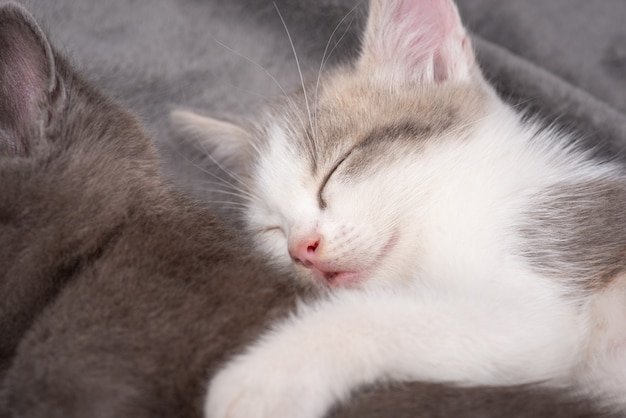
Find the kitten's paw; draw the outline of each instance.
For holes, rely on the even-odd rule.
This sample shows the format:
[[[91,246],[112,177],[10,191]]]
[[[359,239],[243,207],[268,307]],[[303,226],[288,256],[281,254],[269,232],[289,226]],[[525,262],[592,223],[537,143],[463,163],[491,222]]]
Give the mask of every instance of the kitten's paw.
[[[331,405],[324,386],[319,381],[319,375],[304,365],[307,360],[303,359],[296,363],[286,361],[278,356],[253,356],[249,354],[238,358],[216,375],[210,384],[205,405],[205,418],[320,418]]]

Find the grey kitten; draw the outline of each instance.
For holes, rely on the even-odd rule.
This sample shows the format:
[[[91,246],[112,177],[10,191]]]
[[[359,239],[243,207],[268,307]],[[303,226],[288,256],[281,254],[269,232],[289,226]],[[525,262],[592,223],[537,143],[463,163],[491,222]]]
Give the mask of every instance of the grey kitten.
[[[254,256],[245,240],[221,225],[208,210],[170,187],[165,180],[151,141],[135,117],[115,102],[92,88],[50,45],[33,18],[20,6],[4,5],[0,10],[0,237],[0,417],[200,417],[207,377],[224,361],[254,339],[269,324],[293,308],[296,294],[305,296]],[[370,391],[332,416],[347,417],[458,416],[459,411],[469,411],[465,416],[590,416],[592,410],[555,392],[538,393],[527,388],[481,389],[464,390],[424,384]]]

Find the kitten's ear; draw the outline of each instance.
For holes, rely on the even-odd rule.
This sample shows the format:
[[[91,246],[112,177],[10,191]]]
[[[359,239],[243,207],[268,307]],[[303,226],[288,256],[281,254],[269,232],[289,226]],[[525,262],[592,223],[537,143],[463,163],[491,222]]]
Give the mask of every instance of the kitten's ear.
[[[465,81],[469,79],[475,67],[475,59],[468,36],[462,24],[455,4],[450,0],[371,0],[369,13],[359,65],[371,68],[375,71],[386,69],[403,78],[424,83],[437,83],[447,81]]]
[[[33,142],[40,131],[46,115],[44,108],[57,84],[53,52],[44,34],[32,16],[23,7],[13,4],[8,4],[0,8],[0,155],[27,155],[33,146]]]
[[[231,166],[233,162],[239,162],[246,158],[249,147],[252,140],[252,135],[246,130],[239,126],[229,122],[196,114],[192,112],[183,110],[175,110],[170,115],[173,123],[182,134],[188,139],[194,141],[204,150],[208,152],[220,163],[225,163]]]

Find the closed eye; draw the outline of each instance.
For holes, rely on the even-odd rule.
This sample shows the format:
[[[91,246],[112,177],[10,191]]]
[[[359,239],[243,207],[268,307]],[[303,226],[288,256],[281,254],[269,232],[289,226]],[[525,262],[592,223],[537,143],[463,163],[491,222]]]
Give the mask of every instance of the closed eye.
[[[324,178],[319,189],[318,194],[318,204],[320,209],[324,209],[328,206],[322,195],[325,187],[329,180],[333,174],[337,169],[348,157],[354,148],[352,148],[342,157],[336,162],[328,173]]]

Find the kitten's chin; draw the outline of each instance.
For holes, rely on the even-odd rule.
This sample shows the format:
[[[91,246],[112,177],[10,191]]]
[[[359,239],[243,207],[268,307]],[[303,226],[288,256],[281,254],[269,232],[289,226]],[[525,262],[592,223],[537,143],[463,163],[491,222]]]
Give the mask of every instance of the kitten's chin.
[[[313,271],[314,280],[324,286],[353,288],[359,286],[363,280],[363,273],[349,271],[341,272],[326,273],[319,271]]]
[[[365,272],[351,271],[331,272],[322,271],[315,268],[306,268],[296,265],[295,267],[298,278],[307,284],[319,288],[327,289],[338,288],[355,288],[360,286],[366,278],[365,276]]]

